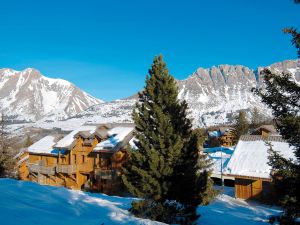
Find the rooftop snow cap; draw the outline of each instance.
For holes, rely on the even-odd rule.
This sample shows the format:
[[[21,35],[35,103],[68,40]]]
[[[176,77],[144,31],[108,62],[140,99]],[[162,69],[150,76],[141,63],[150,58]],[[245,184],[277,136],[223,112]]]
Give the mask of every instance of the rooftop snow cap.
[[[108,133],[108,139],[105,140],[97,144],[95,148],[94,147],[94,151],[110,151],[114,152],[124,147],[130,142],[133,137],[133,133],[134,127],[132,126],[119,126],[115,127],[111,128],[113,129],[108,130],[107,135]]]
[[[53,154],[57,154],[57,151],[55,151],[54,146],[56,144],[58,137],[59,136],[53,135],[48,135],[36,142],[30,146],[28,148],[28,152],[35,153]]]
[[[248,177],[269,179],[270,177],[271,168],[268,164],[268,152],[269,146],[267,146],[267,142],[271,143],[273,149],[277,151],[284,157],[288,159],[290,158],[295,159],[294,150],[281,136],[271,136],[264,138],[259,135],[242,135],[228,164],[224,172],[229,175],[242,176]]]
[[[55,146],[55,148],[66,149],[70,149],[73,147],[75,139],[76,139],[77,135],[84,136],[84,137],[88,137],[93,135],[97,128],[97,126],[84,126],[80,127],[75,130],[74,130],[59,141],[57,143]]]

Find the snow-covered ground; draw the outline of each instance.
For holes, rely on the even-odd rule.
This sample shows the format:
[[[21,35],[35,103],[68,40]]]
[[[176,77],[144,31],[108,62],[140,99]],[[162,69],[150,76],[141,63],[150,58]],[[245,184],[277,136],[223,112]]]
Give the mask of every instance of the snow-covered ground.
[[[209,225],[265,225],[269,224],[268,219],[270,215],[277,215],[281,213],[280,209],[278,208],[260,204],[256,202],[247,202],[243,200],[236,199],[230,196],[234,196],[234,188],[225,187],[224,193],[218,196],[215,201],[214,201],[207,206],[199,207],[198,211],[201,215],[198,224]]]
[[[42,186],[35,183],[6,179],[0,179],[0,224],[11,225],[20,225],[18,224],[30,225],[103,225],[127,224],[130,225],[139,224],[137,225],[163,224],[154,221],[137,218],[133,216],[127,211],[133,199],[131,198],[124,198],[112,196],[108,196],[104,194],[94,194],[86,193],[81,191],[71,190],[61,187]]]
[[[163,224],[153,221],[137,218],[129,214],[127,210],[129,208],[133,198],[125,198],[100,194],[94,194],[57,187],[43,186],[34,183],[7,179],[0,179],[0,214],[1,224],[12,225],[22,224],[49,225],[58,225],[62,224],[66,225],[70,224],[75,225],[92,225],[137,224],[142,225],[159,224]],[[199,207],[198,211],[202,214],[197,224],[214,225],[220,225],[224,224],[231,225],[238,225],[267,224],[268,215],[277,214],[281,211],[277,209],[251,202],[249,203],[241,200],[237,200],[232,197],[233,188],[226,188],[224,194],[218,196],[216,200],[207,206]]]

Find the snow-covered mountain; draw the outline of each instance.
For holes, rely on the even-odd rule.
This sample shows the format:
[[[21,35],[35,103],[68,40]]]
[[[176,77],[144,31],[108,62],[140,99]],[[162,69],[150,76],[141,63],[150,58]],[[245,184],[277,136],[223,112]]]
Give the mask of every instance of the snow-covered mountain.
[[[195,126],[208,126],[220,124],[229,123],[233,121],[233,117],[240,110],[245,110],[249,112],[255,107],[266,117],[271,117],[271,110],[266,107],[261,101],[259,97],[252,93],[251,89],[258,86],[263,88],[262,82],[262,78],[259,74],[263,67],[260,67],[255,70],[239,65],[235,66],[231,65],[221,65],[206,69],[200,68],[184,80],[178,80],[179,94],[179,98],[188,101],[190,112],[190,116],[193,120]],[[130,122],[133,106],[138,95],[135,95],[127,99],[104,103],[93,106],[71,118],[60,122],[60,127],[70,127],[77,123],[118,122]],[[292,73],[296,81],[300,82],[300,60],[289,60],[273,64],[267,67],[276,73],[287,72]],[[40,127],[53,127],[55,123],[47,125],[44,121]]]
[[[44,118],[56,120],[65,119],[81,112],[91,106],[97,104],[102,103],[103,101],[95,98],[79,89],[79,88],[65,80],[48,78],[44,76],[37,70],[30,68],[21,71],[17,71],[10,69],[0,69],[0,106],[2,111],[9,117],[15,121],[35,121]]]
[[[262,103],[260,98],[251,91],[252,88],[257,87],[263,88],[262,78],[259,72],[264,68],[260,67],[255,70],[239,65],[235,66],[229,65],[219,65],[208,69],[200,68],[190,76],[187,79],[178,81],[179,91],[179,98],[187,101],[191,110],[191,114],[195,124],[200,125],[207,125],[207,126],[231,122],[235,114],[240,110],[244,110],[249,111],[255,107],[261,112],[261,114],[267,117],[271,116],[271,111]],[[289,60],[277,63],[268,66],[269,69],[279,74],[283,72],[287,72],[292,73],[296,80],[296,81],[300,81],[300,60]]]
[[[251,92],[251,89],[258,86],[263,88],[262,82],[262,78],[259,74],[263,67],[253,70],[244,66],[220,65],[210,68],[200,68],[191,75],[186,80],[178,80],[179,94],[179,99],[184,99],[189,103],[190,116],[193,120],[195,127],[200,126],[209,126],[227,123],[232,123],[234,114],[235,116],[239,110],[245,110],[249,112],[256,106],[261,114],[267,117],[271,117],[271,111],[263,104],[258,96]],[[131,117],[133,108],[137,98],[137,94],[126,99],[109,102],[102,102],[95,105],[98,100],[83,93],[81,96],[88,96],[91,101],[88,101],[91,106],[82,111],[81,109],[88,106],[88,104],[81,108],[78,107],[80,112],[76,114],[74,104],[81,101],[75,100],[77,95],[71,95],[70,100],[73,103],[66,109],[74,109],[67,115],[72,115],[66,119],[57,120],[58,116],[53,116],[61,112],[51,107],[50,113],[43,115],[53,115],[51,116],[44,116],[36,122],[27,124],[11,125],[11,130],[18,130],[21,132],[22,128],[30,126],[49,129],[56,128],[60,128],[64,130],[72,130],[85,123],[125,122],[133,122]],[[284,71],[292,74],[297,82],[300,82],[300,60],[288,60],[267,66],[278,74]],[[24,101],[28,101],[24,96],[22,100],[17,101],[21,104]],[[30,93],[34,96],[41,96],[41,94]],[[0,99],[2,99],[1,94],[4,90],[0,89]],[[47,83],[47,78],[42,80]],[[40,88],[35,88],[41,93]],[[49,87],[50,92],[54,90]],[[20,113],[23,110],[20,106]],[[64,90],[60,87],[59,90]],[[64,119],[64,116],[59,117]],[[76,90],[81,93],[80,90]]]

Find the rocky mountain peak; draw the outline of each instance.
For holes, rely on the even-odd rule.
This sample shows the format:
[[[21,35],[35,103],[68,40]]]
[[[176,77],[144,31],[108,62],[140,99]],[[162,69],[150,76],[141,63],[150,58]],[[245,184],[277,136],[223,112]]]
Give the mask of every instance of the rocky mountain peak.
[[[82,111],[93,105],[101,103],[102,101],[91,96],[81,90],[77,87],[66,80],[49,78],[42,75],[39,70],[32,68],[28,68],[21,71],[17,71],[10,69],[0,69],[0,105],[2,110],[6,115],[15,120],[26,121],[34,121],[46,117],[54,119],[54,120],[65,119]]]

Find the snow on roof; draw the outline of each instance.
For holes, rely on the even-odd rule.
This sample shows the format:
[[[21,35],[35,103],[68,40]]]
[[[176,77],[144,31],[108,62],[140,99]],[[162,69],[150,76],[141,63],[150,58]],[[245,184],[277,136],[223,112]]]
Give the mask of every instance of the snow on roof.
[[[233,153],[234,149],[220,146],[222,147],[206,148],[204,150],[204,154],[205,152],[208,156],[208,158],[212,160],[212,170],[213,174],[221,174],[221,170],[224,171],[224,167],[225,169]]]
[[[53,151],[53,147],[56,143],[55,141],[56,137],[51,135],[50,135],[41,139],[30,146],[28,147],[28,151],[32,153],[46,153],[51,154],[52,149]]]
[[[117,126],[119,127],[115,127],[108,131],[109,138],[97,144],[95,148],[94,147],[94,151],[97,151],[105,149],[110,150],[117,146],[116,145],[124,140],[126,136],[130,134],[133,131],[134,127],[123,127]]]
[[[243,135],[240,139],[232,156],[224,172],[231,175],[246,176],[260,178],[270,178],[271,167],[268,164],[268,151],[269,147],[266,145],[265,140],[271,143],[274,150],[278,151],[283,157],[295,159],[292,147],[280,137],[276,136],[271,136],[264,140],[261,136],[257,135]]]
[[[90,132],[88,133],[92,134],[96,131],[97,127],[98,126],[83,126],[74,130],[59,141],[57,143],[55,146],[57,148],[66,148],[70,147],[75,139],[75,135],[80,132],[85,131]]]

